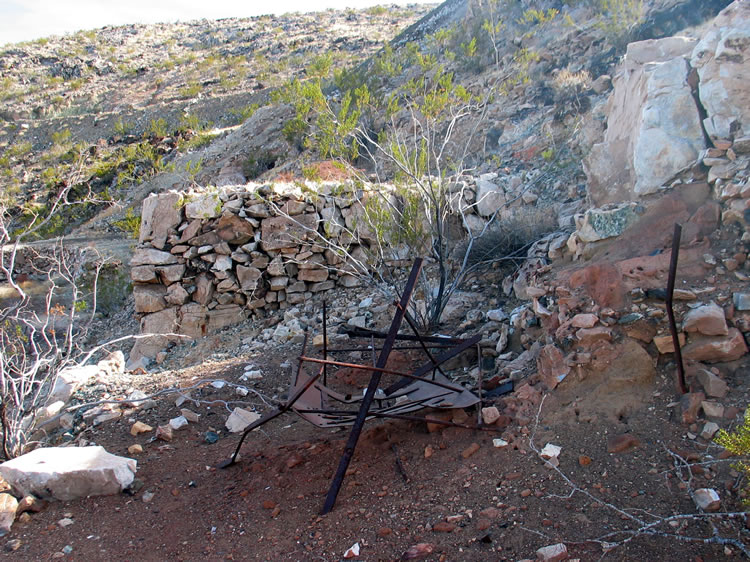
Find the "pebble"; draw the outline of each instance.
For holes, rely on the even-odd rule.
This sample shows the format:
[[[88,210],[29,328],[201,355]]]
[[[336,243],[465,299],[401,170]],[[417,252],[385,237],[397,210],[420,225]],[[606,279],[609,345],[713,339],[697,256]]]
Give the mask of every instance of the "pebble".
[[[142,501],[145,503],[150,503],[153,499],[155,495],[155,493],[153,492],[147,491],[143,493],[142,497]]]
[[[502,448],[500,449],[507,447],[509,444],[506,440],[498,438],[494,439],[493,440],[493,446],[496,448]]]
[[[448,533],[452,532],[456,529],[456,525],[452,523],[446,521],[442,521],[435,524],[432,528],[434,532],[439,532]]]
[[[173,438],[173,428],[168,424],[157,427],[156,438],[166,441],[171,441]]]
[[[219,434],[215,432],[211,431],[207,431],[204,435],[204,439],[206,443],[211,444],[212,444],[216,443],[219,439]]]
[[[136,436],[141,433],[149,432],[153,430],[153,427],[140,421],[136,421],[131,427],[130,432],[131,435]]]
[[[461,454],[461,456],[465,459],[467,459],[477,452],[480,448],[480,445],[477,443],[472,443],[471,445],[464,450]]]
[[[174,431],[179,430],[184,428],[188,426],[188,421],[185,416],[181,415],[171,419],[170,418],[169,425]]]
[[[200,415],[187,408],[180,409],[182,415],[188,422],[192,423],[196,423],[200,420]]]
[[[18,550],[22,544],[21,540],[17,538],[11,540],[6,543],[5,548],[6,550],[10,552]]]
[[[132,455],[140,454],[143,453],[143,447],[139,444],[134,444],[128,447],[128,453]]]
[[[64,518],[59,520],[57,523],[60,527],[66,527],[71,525],[75,522],[73,520],[67,517]]]

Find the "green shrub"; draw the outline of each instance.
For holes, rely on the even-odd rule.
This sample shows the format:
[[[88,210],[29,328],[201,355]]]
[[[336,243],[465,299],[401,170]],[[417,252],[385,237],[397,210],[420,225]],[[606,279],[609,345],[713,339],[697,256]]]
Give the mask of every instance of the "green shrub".
[[[743,424],[730,433],[721,428],[715,438],[715,442],[734,455],[746,457],[750,454],[750,407],[748,407],[744,413]],[[745,493],[750,495],[750,486],[747,482],[750,477],[750,465],[746,460],[742,459],[735,462],[732,466],[746,478]],[[750,497],[745,497],[742,502],[746,507],[750,507]]]
[[[120,220],[114,221],[113,225],[120,230],[126,233],[131,238],[138,239],[140,234],[141,217],[135,213],[135,212],[132,208],[128,208],[124,217]]]

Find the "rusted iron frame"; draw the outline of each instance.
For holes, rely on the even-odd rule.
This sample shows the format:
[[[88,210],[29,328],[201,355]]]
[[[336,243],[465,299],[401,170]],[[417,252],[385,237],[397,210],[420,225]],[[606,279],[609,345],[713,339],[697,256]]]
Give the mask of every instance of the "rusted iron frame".
[[[397,334],[396,340],[401,341],[418,341],[420,340],[428,343],[449,344],[458,345],[464,340],[460,338],[454,338],[442,336],[416,336],[405,334]],[[372,336],[376,339],[385,339],[386,335],[382,332],[361,328],[352,328],[347,330],[347,334],[350,338],[355,337],[368,337]]]
[[[381,351],[383,347],[374,347],[374,349],[369,346],[358,346],[360,347],[342,348],[328,349],[328,354],[340,353],[370,351]],[[415,350],[419,350],[423,349],[422,346],[415,345],[413,346],[394,346],[391,351]],[[429,346],[430,348],[437,349],[451,349],[456,344],[434,344]]]
[[[268,413],[249,425],[244,431],[236,448],[232,456],[227,460],[219,464],[219,468],[225,468],[235,463],[243,443],[249,433],[254,430],[289,410],[293,405],[317,380],[323,373],[322,366],[317,375],[312,377],[300,388],[282,405],[274,411]],[[300,360],[293,385],[296,385],[302,370],[303,362]],[[306,331],[303,343],[303,353],[307,346],[309,335]]]
[[[390,369],[343,362],[332,360],[325,360],[303,356],[299,358],[302,361],[328,365],[365,371],[373,371],[382,374],[393,375],[407,378],[407,384],[414,380],[421,381],[427,383],[454,391],[462,392],[466,389],[462,386],[431,379],[425,378],[422,375],[427,373],[422,373],[418,375]],[[420,371],[424,370],[429,371],[433,370],[432,364],[423,366]]]
[[[404,414],[397,414],[373,411],[368,413],[368,417],[373,417],[395,419],[431,423],[439,425],[454,427],[465,429],[486,431],[495,432],[503,431],[503,428],[495,427],[469,425],[440,419]],[[304,413],[331,415],[352,415],[357,411],[349,410],[304,409],[297,412]]]
[[[415,323],[408,312],[408,310],[403,310],[404,317],[407,322],[413,333],[417,337],[423,351],[433,365],[441,374],[447,378],[447,376],[436,361],[425,344],[417,328]],[[393,303],[398,307],[400,307],[400,303]],[[434,373],[433,376],[434,379]]]
[[[327,495],[321,514],[329,513],[334,505],[342,483],[351,460],[363,427],[380,382],[383,373],[374,370],[367,388],[360,408],[354,423],[343,454]],[[376,365],[378,369],[385,368],[392,348],[396,340],[403,318],[403,309],[397,309]],[[417,258],[414,264],[401,297],[401,303],[404,310],[407,306],[415,286],[423,262],[422,258]]]
[[[471,338],[464,340],[458,345],[451,348],[437,357],[438,364],[441,364],[477,344],[481,339],[481,334],[477,334]],[[405,378],[393,384],[384,390],[387,397],[408,385],[411,382]],[[432,363],[423,366],[416,370],[412,374],[420,377],[432,370]],[[433,384],[437,381],[427,381]]]
[[[687,393],[688,389],[686,384],[684,367],[678,333],[673,308],[673,298],[676,279],[680,243],[682,227],[679,223],[675,223],[670,261],[668,282],[666,298],[666,305],[670,331],[672,339],[677,367],[677,387],[681,394]]]

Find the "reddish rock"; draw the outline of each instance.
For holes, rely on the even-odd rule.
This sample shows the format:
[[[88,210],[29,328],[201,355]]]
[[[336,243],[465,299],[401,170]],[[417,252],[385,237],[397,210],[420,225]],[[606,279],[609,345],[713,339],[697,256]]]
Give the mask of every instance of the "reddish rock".
[[[461,453],[461,456],[465,459],[467,459],[477,452],[480,448],[480,445],[477,443],[473,443]]]
[[[580,455],[578,461],[580,466],[587,466],[592,463],[592,459],[591,458],[585,455]]]
[[[537,362],[537,370],[543,382],[548,389],[553,390],[569,373],[571,368],[565,361],[562,351],[554,345],[546,345],[540,352]]]
[[[710,303],[691,310],[686,314],[683,320],[683,330],[687,332],[697,332],[704,335],[719,336],[727,336],[728,330],[723,309],[714,303]]]
[[[685,393],[680,399],[679,407],[680,407],[681,422],[686,425],[691,424],[696,422],[698,413],[701,407],[702,402],[705,400],[705,396],[701,391],[696,393]]]
[[[683,348],[683,356],[687,359],[709,362],[723,362],[732,361],[738,359],[747,353],[748,349],[743,336],[741,332],[735,328],[730,328],[726,336],[699,336],[693,337],[688,345]]]
[[[411,560],[415,560],[424,558],[432,554],[435,548],[434,545],[427,543],[420,543],[411,547],[401,555],[401,561]]]
[[[566,546],[562,542],[554,545],[550,545],[539,549],[536,552],[537,559],[544,562],[560,562],[569,558]]]
[[[640,445],[640,442],[634,435],[627,433],[619,435],[611,436],[608,439],[607,449],[609,453],[621,453],[632,449]]]
[[[483,510],[479,513],[480,517],[488,519],[497,519],[500,515],[500,510],[494,507],[490,507]]]
[[[578,314],[572,318],[571,323],[575,328],[593,328],[599,320],[595,314],[587,313],[581,313],[583,314]]]
[[[658,336],[653,338],[653,341],[657,348],[660,354],[674,353],[674,348],[672,336],[669,334]],[[678,332],[678,341],[681,348],[684,346],[686,340],[684,332]]]
[[[590,346],[599,341],[611,341],[612,337],[611,328],[603,326],[592,328],[581,328],[576,332],[576,336],[579,341],[579,344],[583,346]]]
[[[433,532],[439,532],[448,533],[452,532],[456,529],[456,525],[452,523],[449,523],[445,521],[437,522],[433,527]]]
[[[713,373],[706,369],[698,369],[696,373],[697,378],[704,390],[706,395],[710,397],[722,398],[726,396],[729,390],[727,383]]]
[[[654,338],[657,332],[656,326],[651,322],[645,319],[643,319],[626,326],[624,330],[628,337],[630,337],[642,341],[647,344],[654,340]]]
[[[391,535],[392,533],[392,529],[387,527],[381,527],[377,532],[378,536],[381,537],[386,537]]]
[[[622,276],[618,268],[613,265],[608,263],[591,265],[572,274],[569,283],[570,287],[575,287],[582,286],[593,300],[602,307],[611,307],[617,309],[621,307],[624,301],[624,296],[625,292],[622,282]]]
[[[276,502],[275,502],[271,500],[264,500],[262,504],[263,509],[273,509],[277,506]]]

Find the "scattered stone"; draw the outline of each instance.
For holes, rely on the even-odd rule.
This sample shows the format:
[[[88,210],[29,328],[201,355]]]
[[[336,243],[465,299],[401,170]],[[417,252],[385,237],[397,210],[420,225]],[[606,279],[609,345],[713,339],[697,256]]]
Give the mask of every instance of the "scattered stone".
[[[495,309],[487,312],[487,319],[491,321],[502,322],[508,319],[508,316],[503,309]]]
[[[360,547],[359,543],[356,543],[350,547],[344,554],[344,558],[347,559],[355,558],[359,556],[360,552]]]
[[[425,558],[433,553],[435,548],[433,544],[427,543],[420,543],[411,547],[401,555],[401,560],[416,560]]]
[[[136,436],[141,433],[149,432],[153,430],[153,427],[140,421],[136,421],[131,427],[130,432],[131,435]]]
[[[171,425],[165,424],[166,425],[161,425],[157,427],[155,438],[159,439],[170,442],[173,438],[173,429]]]
[[[701,392],[697,393],[687,393],[681,396],[679,404],[682,423],[688,425],[696,422],[698,413],[702,403],[705,399],[705,395]]]
[[[215,444],[219,439],[219,434],[215,432],[211,431],[207,431],[204,435],[204,439],[206,443],[211,444]]]
[[[188,421],[185,416],[181,415],[171,419],[170,418],[169,425],[172,429],[176,431],[188,426]]]
[[[112,455],[99,446],[87,447],[60,447],[40,448],[4,463],[0,467],[0,475],[7,480],[14,489],[25,495],[32,494],[41,498],[52,498],[64,501],[95,495],[116,494],[128,487],[134,478],[137,464],[135,460]]]
[[[683,330],[687,332],[697,332],[704,335],[715,336],[727,336],[728,330],[723,309],[713,302],[691,310],[685,315],[683,322]]]
[[[734,306],[737,311],[746,311],[750,310],[750,293],[733,293],[733,302]]]
[[[592,460],[589,456],[584,455],[580,455],[582,456],[579,456],[578,461],[580,466],[587,466],[591,464]]]
[[[701,432],[701,437],[707,440],[713,439],[713,437],[720,429],[719,425],[714,422],[707,422],[704,426],[703,430]]]
[[[155,493],[150,491],[145,491],[142,496],[142,501],[145,503],[150,503],[153,499],[155,497]]]
[[[435,532],[449,533],[454,531],[456,529],[456,525],[452,523],[445,521],[441,521],[432,526],[432,530]]]
[[[187,408],[180,409],[182,415],[188,422],[192,423],[196,423],[200,420],[200,415]]]
[[[697,336],[691,339],[691,341],[683,350],[683,356],[687,359],[705,362],[727,362],[736,360],[746,354],[748,350],[742,333],[737,328],[729,328],[727,336]]]
[[[2,493],[0,496],[0,537],[10,532],[12,525],[15,519],[19,503],[15,497],[7,493]]]
[[[501,449],[507,447],[509,444],[506,440],[498,438],[494,439],[493,440],[493,445],[495,448],[499,448]]]
[[[724,416],[725,410],[723,405],[717,402],[709,401],[704,401],[700,404],[706,417],[713,418],[723,418]]]
[[[609,436],[608,440],[607,449],[609,453],[621,453],[632,449],[640,445],[640,441],[633,435],[626,432],[625,434]]]
[[[21,513],[28,512],[36,513],[40,512],[46,508],[50,504],[46,501],[38,498],[32,495],[25,495],[18,504],[17,513]]]
[[[727,383],[707,369],[698,369],[696,375],[707,396],[711,397],[722,398],[726,396],[729,390]]]
[[[720,496],[718,494],[714,489],[704,488],[694,491],[694,497],[697,507],[702,510],[708,512],[714,512],[719,510],[721,506]]]
[[[571,325],[576,328],[593,328],[599,320],[595,314],[585,313],[587,314],[581,313],[583,314],[578,314],[571,319]]]
[[[559,562],[568,559],[568,554],[566,546],[562,543],[558,543],[558,544],[546,546],[539,549],[536,552],[537,559],[546,562]]]
[[[260,418],[260,414],[236,407],[229,416],[225,424],[226,428],[232,433],[244,431],[246,427]]]
[[[559,457],[561,451],[561,447],[550,443],[547,443],[544,448],[540,452],[540,457],[545,460],[548,460]]]
[[[60,519],[57,523],[60,527],[64,528],[74,524],[74,521],[70,518],[65,517],[67,518]]]
[[[5,547],[6,551],[11,552],[18,550],[22,544],[22,543],[20,539],[16,538],[17,539],[12,539],[6,543]]]
[[[477,443],[472,443],[470,446],[463,450],[464,451],[460,455],[465,459],[467,459],[477,452],[480,448],[480,445]]]
[[[483,422],[487,425],[491,425],[495,423],[500,416],[499,410],[494,406],[482,408],[482,416]]]
[[[142,454],[143,452],[143,447],[139,444],[134,444],[128,447],[128,453],[132,455]]]
[[[657,336],[653,338],[653,341],[656,346],[659,353],[662,354],[670,353],[674,353],[674,348],[672,336],[668,333],[667,335]],[[681,348],[685,345],[686,338],[684,332],[678,332],[678,341]]]

